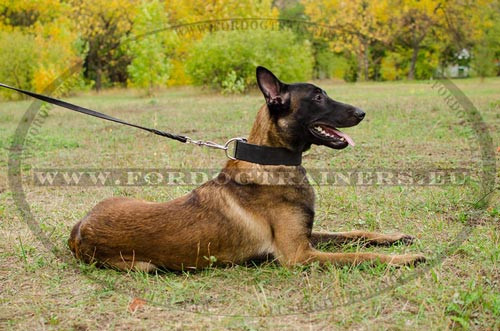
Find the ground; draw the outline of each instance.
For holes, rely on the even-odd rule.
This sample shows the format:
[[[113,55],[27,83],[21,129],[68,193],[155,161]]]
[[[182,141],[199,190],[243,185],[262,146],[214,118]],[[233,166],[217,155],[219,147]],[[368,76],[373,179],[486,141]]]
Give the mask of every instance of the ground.
[[[31,101],[0,102],[0,329],[29,329],[102,330],[191,328],[196,329],[337,329],[384,330],[457,329],[498,330],[500,326],[500,208],[498,188],[488,195],[490,204],[481,210],[482,146],[468,119],[448,106],[444,97],[427,82],[403,83],[363,83],[351,84],[324,81],[318,82],[334,99],[353,104],[367,111],[366,119],[357,127],[345,129],[358,145],[339,151],[315,146],[303,157],[306,169],[347,170],[421,171],[421,177],[440,169],[466,169],[464,180],[453,185],[314,185],[317,196],[315,229],[333,231],[361,229],[385,232],[397,231],[415,235],[417,239],[413,246],[363,247],[359,244],[342,247],[336,250],[425,253],[430,261],[414,268],[393,268],[385,265],[336,268],[315,266],[287,269],[273,263],[208,269],[197,272],[151,274],[105,270],[77,263],[72,257],[66,244],[71,228],[98,201],[111,196],[131,196],[154,201],[162,201],[180,196],[194,188],[187,185],[82,187],[42,186],[34,184],[34,172],[38,169],[220,169],[226,160],[222,152],[178,143],[136,129],[107,122],[59,108],[51,109],[26,147],[32,155],[22,161],[23,190],[41,234],[31,231],[14,202],[7,174],[10,143],[15,130]],[[255,91],[241,96],[225,96],[197,88],[173,88],[145,98],[140,92],[120,90],[75,95],[68,100],[135,123],[222,143],[229,138],[246,135],[264,98]],[[500,79],[470,80],[454,81],[478,109],[491,136],[497,164],[500,156]]]

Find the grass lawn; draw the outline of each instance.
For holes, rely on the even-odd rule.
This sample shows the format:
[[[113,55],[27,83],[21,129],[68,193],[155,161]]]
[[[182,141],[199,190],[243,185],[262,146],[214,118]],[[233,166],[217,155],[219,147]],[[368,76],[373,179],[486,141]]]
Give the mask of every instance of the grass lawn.
[[[123,273],[80,264],[73,259],[66,244],[72,226],[100,200],[113,196],[130,196],[155,201],[165,201],[189,192],[193,186],[101,187],[48,187],[33,185],[33,168],[95,169],[118,168],[153,169],[221,168],[226,160],[223,152],[182,144],[127,127],[57,108],[51,109],[35,137],[27,146],[33,155],[22,162],[23,188],[32,213],[48,242],[42,242],[30,230],[18,211],[8,184],[7,163],[12,135],[31,101],[0,102],[0,329],[13,330],[26,329],[103,330],[192,328],[197,329],[358,329],[429,330],[458,329],[499,330],[500,324],[500,194],[497,188],[486,211],[473,211],[480,193],[481,157],[479,144],[468,122],[447,106],[445,100],[426,82],[404,83],[367,83],[347,84],[324,81],[318,83],[335,99],[356,105],[367,111],[366,119],[357,127],[345,129],[358,144],[341,151],[315,146],[304,156],[305,169],[386,169],[431,171],[436,169],[463,168],[469,172],[463,185],[425,186],[336,186],[316,185],[316,230],[343,231],[358,229],[386,232],[397,231],[415,235],[419,240],[412,246],[377,247],[345,246],[338,251],[422,252],[430,258],[428,263],[412,268],[393,268],[383,265],[321,269],[317,266],[287,269],[273,263],[208,269],[193,273]],[[117,90],[94,94],[80,94],[67,100],[135,123],[222,143],[231,137],[246,136],[263,99],[256,91],[243,96],[225,96],[194,88],[173,88],[146,98],[133,91]],[[500,152],[500,79],[474,80],[454,81],[479,110],[492,137],[498,164]],[[132,314],[129,309],[134,297],[147,301]],[[453,247],[462,234],[464,241]]]

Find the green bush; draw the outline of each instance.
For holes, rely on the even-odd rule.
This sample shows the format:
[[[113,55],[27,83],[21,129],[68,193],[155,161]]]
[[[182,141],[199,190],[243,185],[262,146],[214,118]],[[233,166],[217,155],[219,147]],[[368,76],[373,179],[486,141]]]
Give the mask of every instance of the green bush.
[[[328,78],[334,78],[343,79],[347,81],[352,81],[352,78],[349,78],[351,68],[350,60],[346,55],[332,52],[329,48],[323,48],[316,52],[316,56],[315,78],[323,79]]]
[[[195,85],[207,85],[226,92],[242,92],[250,85],[255,83],[255,67],[261,65],[270,69],[282,80],[288,82],[307,80],[311,78],[313,63],[313,58],[310,45],[307,41],[299,42],[293,32],[286,30],[279,31],[259,30],[249,30],[245,31],[221,31],[209,34],[195,44],[186,65],[186,71]]]
[[[148,32],[163,27],[167,25],[162,3],[157,0],[147,2],[143,2],[139,8],[139,12],[135,18],[132,33],[139,38],[132,41],[127,44],[128,54],[132,59],[131,63],[127,66],[127,71],[129,75],[129,86],[133,86],[143,88],[147,88],[147,94],[150,95],[155,87],[165,86],[170,75],[171,65],[167,55],[169,48],[169,35],[163,32],[150,34]]]
[[[33,86],[32,82],[34,72],[36,68],[36,61],[33,60],[34,48],[35,43],[33,37],[17,31],[0,32],[0,82],[23,89],[32,90]],[[0,92],[5,99],[13,99],[20,98],[20,94],[14,93],[5,89],[1,89]]]
[[[380,73],[382,80],[402,80],[407,79],[411,61],[412,51],[411,49],[398,48],[395,52],[387,52],[384,58],[382,58]],[[438,66],[438,54],[432,50],[422,49],[419,52],[415,66],[415,79],[420,80],[424,80],[429,79],[434,76],[434,74]]]
[[[315,73],[315,78],[323,79],[326,78],[331,78],[332,73],[333,69],[332,63],[333,65],[334,54],[328,49],[318,49],[315,55],[316,60]]]
[[[233,70],[229,72],[227,78],[222,81],[221,85],[223,93],[242,93],[245,89],[245,84],[242,78],[238,78],[238,76],[235,71],[234,72]]]
[[[349,55],[347,59],[347,67],[343,74],[343,77],[344,81],[349,82],[356,82],[358,79],[358,62],[355,56],[351,55]]]
[[[425,80],[429,79],[434,76],[439,64],[439,54],[438,54],[432,50],[421,49],[417,58],[415,69],[415,79],[420,80]]]
[[[391,81],[396,80],[400,80],[406,78],[408,69],[408,56],[402,55],[402,51],[398,52],[388,52],[385,57],[382,58],[381,63],[381,67],[380,72],[382,80],[387,80]]]
[[[347,59],[342,55],[335,54],[332,59],[331,61],[331,65],[330,78],[335,78],[344,79],[346,76],[346,74],[349,70],[349,63]]]
[[[495,61],[496,57],[495,54],[495,50],[488,45],[483,42],[480,42],[473,48],[471,66],[472,64],[472,75],[477,76],[483,78],[489,76],[494,76],[496,73],[496,66]]]

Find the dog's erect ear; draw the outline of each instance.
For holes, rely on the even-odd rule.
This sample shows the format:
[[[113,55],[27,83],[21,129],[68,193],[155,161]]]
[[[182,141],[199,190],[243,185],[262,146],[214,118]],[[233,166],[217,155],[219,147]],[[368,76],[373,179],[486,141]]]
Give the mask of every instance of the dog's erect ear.
[[[282,83],[273,73],[264,67],[258,66],[256,70],[257,82],[260,89],[264,95],[267,105],[273,107],[279,107],[286,106],[289,101],[289,95],[286,84]]]

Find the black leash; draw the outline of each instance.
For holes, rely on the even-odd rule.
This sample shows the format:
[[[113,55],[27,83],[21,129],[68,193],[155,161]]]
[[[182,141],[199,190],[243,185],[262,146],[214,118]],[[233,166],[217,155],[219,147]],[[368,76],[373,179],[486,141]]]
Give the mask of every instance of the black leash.
[[[168,138],[177,140],[186,144],[188,137],[177,135],[154,129],[145,127],[138,125],[129,123],[114,117],[95,111],[57,99],[47,96],[9,86],[0,82],[0,86],[6,88],[13,90],[43,101],[65,108],[79,112],[88,115],[92,116],[137,128]]]
[[[295,166],[301,164],[302,152],[293,152],[285,148],[281,148],[256,145],[247,143],[245,138],[232,138],[223,145],[218,144],[210,141],[194,140],[186,136],[174,134],[159,130],[130,123],[114,117],[86,108],[44,95],[21,89],[0,83],[0,87],[10,89],[48,103],[65,108],[88,115],[144,130],[157,135],[179,141],[183,143],[189,143],[201,146],[212,148],[225,150],[226,156],[231,159],[244,161],[266,165],[284,165]],[[229,156],[229,146],[233,141],[235,144],[235,152],[234,156]]]

